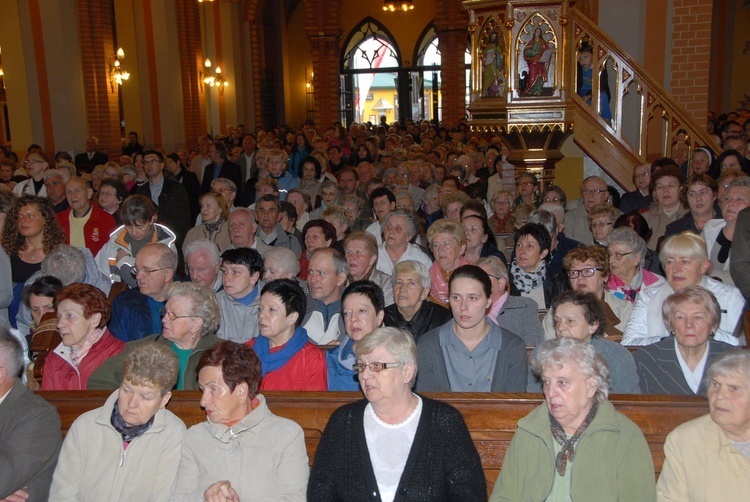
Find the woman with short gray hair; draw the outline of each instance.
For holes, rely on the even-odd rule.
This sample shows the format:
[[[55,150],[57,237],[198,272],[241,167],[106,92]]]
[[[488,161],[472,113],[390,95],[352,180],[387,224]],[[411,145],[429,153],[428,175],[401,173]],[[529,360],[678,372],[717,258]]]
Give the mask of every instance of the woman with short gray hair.
[[[156,334],[126,344],[122,353],[105,361],[89,378],[90,389],[115,389],[122,378],[121,370],[123,362],[129,353],[137,347],[154,342],[168,346],[179,358],[179,376],[175,386],[175,390],[198,390],[197,367],[200,358],[205,351],[220,341],[216,334],[221,320],[219,306],[214,292],[194,282],[179,282],[172,285],[168,291],[166,305],[161,309],[163,330],[161,335]]]
[[[750,477],[747,472],[750,465],[750,381],[750,350],[733,349],[712,360],[706,373],[708,396],[709,414],[682,424],[668,435],[664,448],[665,459],[657,485],[657,496],[659,501],[711,500],[745,500],[750,492]]]
[[[531,367],[542,379],[545,402],[518,422],[518,428],[512,439],[490,501],[513,500],[655,500],[655,487],[651,452],[640,428],[621,413],[608,401],[609,383],[609,369],[605,361],[591,344],[565,337],[545,342],[538,347]]]
[[[395,328],[379,328],[366,335],[354,344],[356,359],[354,368],[359,374],[359,380],[365,399],[340,407],[330,418],[317,449],[308,485],[307,499],[311,502],[337,500],[394,500],[400,494],[429,494],[429,500],[486,500],[486,482],[478,454],[461,414],[452,406],[413,393],[412,388],[417,372],[417,349],[411,334]]]
[[[430,291],[431,281],[429,270],[423,264],[412,260],[399,262],[395,267],[393,279],[393,293],[394,303],[385,308],[384,325],[408,331],[416,341],[424,334],[448,322],[453,315],[450,310],[427,300]]]
[[[412,212],[408,210],[398,209],[387,213],[381,226],[384,241],[378,247],[378,260],[376,268],[386,274],[393,275],[393,269],[397,263],[408,260],[415,260],[423,264],[428,268],[432,265],[432,261],[429,257],[418,245],[411,242],[417,235],[418,229],[418,224]]]
[[[643,265],[647,250],[645,241],[630,227],[621,227],[613,230],[609,235],[606,242],[610,260],[610,274],[607,280],[606,288],[619,298],[634,302],[638,294],[643,287],[658,285],[664,283],[664,278],[647,270]]]

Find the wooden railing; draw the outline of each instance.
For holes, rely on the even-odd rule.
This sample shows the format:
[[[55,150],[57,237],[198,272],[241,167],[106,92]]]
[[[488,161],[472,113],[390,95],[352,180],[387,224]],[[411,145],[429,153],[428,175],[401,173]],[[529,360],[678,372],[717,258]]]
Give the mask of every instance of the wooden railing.
[[[573,62],[571,94],[576,106],[576,115],[573,124],[575,142],[625,188],[632,189],[632,168],[639,163],[649,163],[654,156],[680,157],[680,150],[689,159],[690,152],[698,146],[707,145],[719,152],[719,146],[705,128],[705,122],[698,123],[684,109],[646,70],[594,23],[576,9],[572,7],[570,25],[572,36],[571,43],[566,44],[568,61]],[[612,116],[611,125],[601,118],[598,111],[599,99],[593,99],[590,106],[575,91],[577,50],[583,40],[588,40],[594,48],[593,67],[599,71],[608,71],[616,77],[608,79],[612,98],[610,105]],[[598,72],[592,79],[592,96],[599,96],[599,83]]]
[[[451,404],[461,412],[480,455],[489,490],[491,490],[502,466],[503,458],[519,421],[542,402],[542,395],[533,394],[448,393],[427,395]],[[613,405],[640,427],[649,445],[653,459],[656,476],[660,472],[664,460],[663,447],[667,434],[680,424],[706,414],[708,410],[705,399],[692,397],[648,396],[618,396],[612,396]],[[362,398],[361,393],[323,392],[294,393],[290,392],[269,392],[264,394],[271,410],[278,415],[294,420],[303,428],[310,461],[312,463],[318,443],[330,416],[340,406]],[[86,391],[82,392],[39,392],[38,394],[58,408],[64,434],[79,415],[102,405],[110,393],[106,391]],[[167,408],[180,417],[188,427],[204,421],[206,416],[199,406],[200,393],[180,391],[174,393]]]

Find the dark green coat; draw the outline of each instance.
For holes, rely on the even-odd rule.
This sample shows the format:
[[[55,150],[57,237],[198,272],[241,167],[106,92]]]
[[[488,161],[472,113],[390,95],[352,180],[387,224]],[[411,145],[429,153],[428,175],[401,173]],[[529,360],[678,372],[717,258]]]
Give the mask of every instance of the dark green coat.
[[[161,335],[156,334],[144,338],[126,343],[124,350],[119,354],[108,359],[95,370],[89,378],[87,390],[114,390],[120,386],[123,376],[123,364],[128,353],[138,346],[147,343],[156,342],[171,346],[171,342]],[[199,339],[198,343],[189,357],[184,377],[184,390],[198,390],[197,375],[197,366],[200,358],[204,351],[222,340],[214,335],[209,335]]]

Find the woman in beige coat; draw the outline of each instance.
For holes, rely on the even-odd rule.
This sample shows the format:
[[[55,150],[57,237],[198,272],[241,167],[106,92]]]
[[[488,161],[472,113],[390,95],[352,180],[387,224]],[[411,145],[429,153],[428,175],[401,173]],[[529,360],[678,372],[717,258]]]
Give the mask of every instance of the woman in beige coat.
[[[179,465],[182,439],[186,429],[184,423],[165,407],[171,396],[171,391],[178,377],[179,363],[177,355],[166,345],[155,343],[141,345],[128,354],[123,366],[123,380],[120,388],[111,395],[102,407],[83,414],[72,425],[64,441],[51,486],[49,501],[169,501]]]
[[[750,489],[750,392],[750,352],[743,349],[733,349],[713,359],[707,371],[709,414],[681,425],[668,435],[664,448],[665,460],[657,485],[657,498],[660,502],[677,501],[682,502],[695,501],[746,500]]]

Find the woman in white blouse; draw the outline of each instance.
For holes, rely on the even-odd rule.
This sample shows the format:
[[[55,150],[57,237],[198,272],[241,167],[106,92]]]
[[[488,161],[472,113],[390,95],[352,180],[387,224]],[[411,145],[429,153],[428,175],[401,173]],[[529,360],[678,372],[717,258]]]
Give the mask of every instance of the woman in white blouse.
[[[380,500],[389,502],[413,494],[427,497],[433,501],[463,500],[479,501],[487,499],[486,482],[479,457],[460,412],[449,405],[414,394],[411,390],[417,374],[417,348],[409,332],[390,327],[377,329],[353,344],[356,357],[354,368],[359,374],[359,381],[366,399],[342,406],[331,417],[318,446],[308,486],[308,502],[338,500]]]

